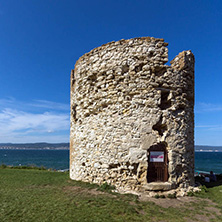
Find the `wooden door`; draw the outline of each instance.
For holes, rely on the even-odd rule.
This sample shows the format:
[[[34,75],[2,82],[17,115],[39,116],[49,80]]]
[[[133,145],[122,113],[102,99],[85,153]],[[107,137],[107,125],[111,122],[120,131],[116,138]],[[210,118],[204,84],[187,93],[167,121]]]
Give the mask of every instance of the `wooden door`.
[[[164,182],[168,181],[168,163],[167,165],[168,160],[167,155],[166,146],[164,143],[161,143],[151,146],[148,152],[148,164],[147,181],[150,182]]]

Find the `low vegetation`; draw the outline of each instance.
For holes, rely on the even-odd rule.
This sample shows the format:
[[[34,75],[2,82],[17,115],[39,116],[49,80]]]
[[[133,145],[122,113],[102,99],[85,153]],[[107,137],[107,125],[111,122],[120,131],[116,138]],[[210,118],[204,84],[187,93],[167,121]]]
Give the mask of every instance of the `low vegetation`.
[[[30,165],[26,166],[27,165],[22,166],[24,165],[14,166],[8,166],[4,164],[1,164],[0,167],[0,169],[7,169],[5,168],[10,169],[28,169],[43,170],[47,170],[44,166],[38,167],[34,165]],[[50,170],[52,170],[51,168]]]
[[[35,169],[14,169],[3,166],[0,170],[0,221],[16,221],[29,222],[59,221],[63,222],[68,221],[72,222],[75,221],[111,222],[130,221],[167,221],[171,222],[176,221],[222,221],[222,186],[220,185],[209,188],[204,187],[202,192],[193,196],[194,197],[176,199],[174,195],[167,197],[150,198],[148,201],[141,201],[137,196],[130,194],[122,195],[112,191],[116,188],[106,183],[101,186],[75,181],[71,181],[67,172],[57,172]]]

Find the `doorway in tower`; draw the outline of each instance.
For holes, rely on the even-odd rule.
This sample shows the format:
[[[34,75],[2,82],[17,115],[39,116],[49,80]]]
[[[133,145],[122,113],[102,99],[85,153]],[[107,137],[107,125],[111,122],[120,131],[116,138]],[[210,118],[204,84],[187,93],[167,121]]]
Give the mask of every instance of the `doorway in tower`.
[[[148,183],[153,182],[164,182],[168,181],[168,160],[167,156],[166,143],[162,142],[152,146],[150,148],[148,151],[148,164],[147,177],[147,181]]]

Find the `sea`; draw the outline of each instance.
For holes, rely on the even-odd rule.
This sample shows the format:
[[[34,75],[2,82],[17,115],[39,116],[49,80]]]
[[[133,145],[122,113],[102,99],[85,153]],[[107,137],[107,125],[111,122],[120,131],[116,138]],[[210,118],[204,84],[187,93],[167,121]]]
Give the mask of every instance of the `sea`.
[[[13,166],[25,165],[42,167],[43,166],[48,169],[63,170],[69,170],[69,150],[30,150],[8,149],[0,149],[0,164],[3,164]],[[195,171],[198,172],[208,173],[212,171],[217,174],[222,174],[222,152],[195,152]]]
[[[195,171],[198,172],[208,173],[211,171],[212,171],[217,174],[222,174],[222,152],[195,152]]]
[[[42,167],[42,166],[48,169],[62,170],[66,170],[69,169],[69,150],[59,150],[33,149],[27,150],[29,149],[1,149],[0,152],[0,164],[3,164],[13,166],[33,166]]]

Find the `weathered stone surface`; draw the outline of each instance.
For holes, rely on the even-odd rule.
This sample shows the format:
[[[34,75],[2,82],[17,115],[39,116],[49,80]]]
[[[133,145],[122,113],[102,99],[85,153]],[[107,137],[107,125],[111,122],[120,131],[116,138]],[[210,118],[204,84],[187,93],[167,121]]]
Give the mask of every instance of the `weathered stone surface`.
[[[166,182],[151,182],[153,183],[149,183],[145,185],[144,186],[145,190],[148,191],[146,190],[151,191],[167,191],[173,189],[171,188],[175,188],[172,183]]]
[[[145,37],[126,40],[122,40],[105,44],[80,57],[71,73],[71,118],[70,141],[70,175],[71,179],[87,181],[100,184],[106,182],[113,184],[118,188],[124,190],[141,190],[147,185],[148,153],[151,146],[160,143],[166,144],[168,160],[168,183],[180,188],[185,189],[194,183],[194,116],[193,112],[194,102],[194,57],[191,51],[183,51],[171,61],[171,66],[165,65],[168,60],[168,50],[163,39],[156,39],[152,37]]]

